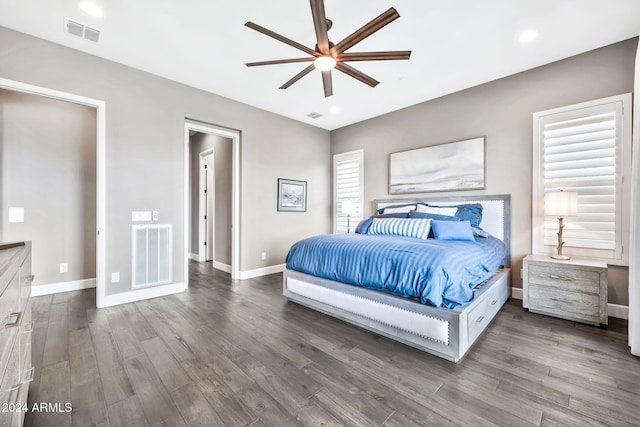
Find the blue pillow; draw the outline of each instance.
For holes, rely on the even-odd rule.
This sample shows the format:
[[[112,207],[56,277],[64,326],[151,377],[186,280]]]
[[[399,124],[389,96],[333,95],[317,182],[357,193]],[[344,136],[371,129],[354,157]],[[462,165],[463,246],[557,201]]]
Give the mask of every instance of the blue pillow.
[[[459,217],[454,216],[450,216],[430,213],[420,212],[413,210],[409,212],[409,218],[427,218],[435,220],[450,221],[460,221]]]
[[[453,207],[457,208],[455,216],[462,221],[466,220],[470,222],[471,226],[475,227],[479,226],[482,220],[483,207],[479,202],[474,204],[465,204],[459,205],[445,206],[427,205],[434,207]]]
[[[435,239],[440,240],[475,241],[472,229],[469,221],[462,221],[458,222],[452,221],[448,221],[432,220],[432,227]]]
[[[428,237],[430,229],[431,219],[426,219],[394,218],[373,218],[373,222],[370,227],[367,234],[374,235],[393,235],[416,238],[426,240]]]

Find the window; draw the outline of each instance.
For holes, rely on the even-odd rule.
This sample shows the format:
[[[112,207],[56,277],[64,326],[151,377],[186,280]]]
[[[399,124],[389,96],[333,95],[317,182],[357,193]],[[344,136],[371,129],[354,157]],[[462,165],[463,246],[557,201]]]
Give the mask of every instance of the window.
[[[363,150],[355,151],[334,155],[333,160],[333,229],[334,233],[346,233],[349,222],[349,232],[353,232],[359,221],[362,217],[363,211],[364,174],[363,167]],[[345,200],[353,207],[354,213],[349,215],[342,210]]]
[[[628,255],[624,249],[628,246],[630,189],[624,177],[631,174],[631,93],[613,97],[536,113],[533,118],[533,250],[537,254],[555,253],[557,243],[558,221],[556,217],[544,215],[544,196],[547,192],[562,190],[578,193],[578,206],[577,215],[565,219],[563,254],[601,260],[611,264],[628,265]]]

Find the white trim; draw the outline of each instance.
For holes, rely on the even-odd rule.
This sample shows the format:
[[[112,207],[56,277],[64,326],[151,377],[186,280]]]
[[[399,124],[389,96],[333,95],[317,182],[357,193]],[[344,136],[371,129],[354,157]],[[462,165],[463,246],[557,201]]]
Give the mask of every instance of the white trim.
[[[607,309],[608,318],[609,317],[624,319],[629,319],[629,307],[627,306],[609,303]],[[511,294],[512,299],[523,300],[523,292],[522,288],[518,288],[512,287]]]
[[[511,298],[519,300],[522,300],[523,298],[523,289],[521,288],[512,287],[511,290]]]
[[[100,100],[42,87],[0,78],[0,88],[61,100],[96,108],[96,286],[96,307],[102,307],[106,292],[105,272],[106,246],[106,145],[106,103]]]
[[[240,273],[240,280],[250,279],[253,278],[273,274],[282,272],[286,269],[286,264],[281,264],[275,265],[250,270],[242,271]]]
[[[203,262],[203,259],[202,261],[199,254],[191,253],[189,253],[189,259],[198,262]]]
[[[127,303],[165,296],[185,291],[186,287],[185,283],[175,283],[166,285],[148,287],[110,295],[106,295],[103,300],[103,307],[107,307]]]
[[[628,341],[632,355],[640,356],[640,233],[640,211],[638,207],[640,203],[640,100],[638,96],[640,92],[640,46],[638,46],[635,61],[634,98],[633,114],[634,118],[633,129],[633,138],[631,186],[632,186],[630,208],[631,224],[629,276],[629,308]]]
[[[59,293],[94,288],[96,287],[96,281],[95,277],[90,279],[86,279],[73,281],[53,283],[44,285],[32,286],[31,291],[31,295],[34,297]]]
[[[219,262],[214,260],[212,263],[212,267],[214,268],[230,274],[232,270],[232,268],[230,265]]]
[[[184,247],[185,267],[184,276],[185,290],[188,285],[188,263],[190,236],[189,229],[190,222],[189,207],[190,170],[189,147],[189,130],[217,135],[232,139],[232,238],[231,247],[232,257],[231,264],[232,268],[231,275],[232,280],[241,278],[240,267],[240,196],[240,131],[192,122],[186,119],[184,125],[184,139],[185,143],[184,152],[184,223],[185,236]]]

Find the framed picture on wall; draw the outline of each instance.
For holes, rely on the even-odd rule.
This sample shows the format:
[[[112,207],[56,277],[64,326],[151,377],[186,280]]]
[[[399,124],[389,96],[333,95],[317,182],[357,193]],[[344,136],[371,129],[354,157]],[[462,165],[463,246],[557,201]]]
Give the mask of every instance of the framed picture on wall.
[[[470,139],[390,154],[389,179],[389,194],[395,194],[485,189],[485,137]]]
[[[307,190],[307,182],[303,181],[279,178],[278,181],[278,211],[293,212],[306,212]]]

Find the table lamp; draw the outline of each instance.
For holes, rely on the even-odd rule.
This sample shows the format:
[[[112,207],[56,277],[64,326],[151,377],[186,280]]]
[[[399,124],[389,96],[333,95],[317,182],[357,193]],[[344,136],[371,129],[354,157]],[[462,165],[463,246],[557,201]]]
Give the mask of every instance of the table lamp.
[[[356,212],[356,203],[352,200],[343,200],[341,206],[341,213],[347,215],[347,233],[351,232],[350,231],[350,215],[355,214]]]
[[[557,254],[551,255],[551,258],[559,260],[570,260],[568,256],[562,254],[562,248],[565,242],[562,239],[564,226],[563,221],[565,216],[576,216],[578,204],[577,202],[578,192],[561,191],[549,192],[545,194],[544,205],[544,211],[545,215],[553,216],[557,216],[559,224]]]

